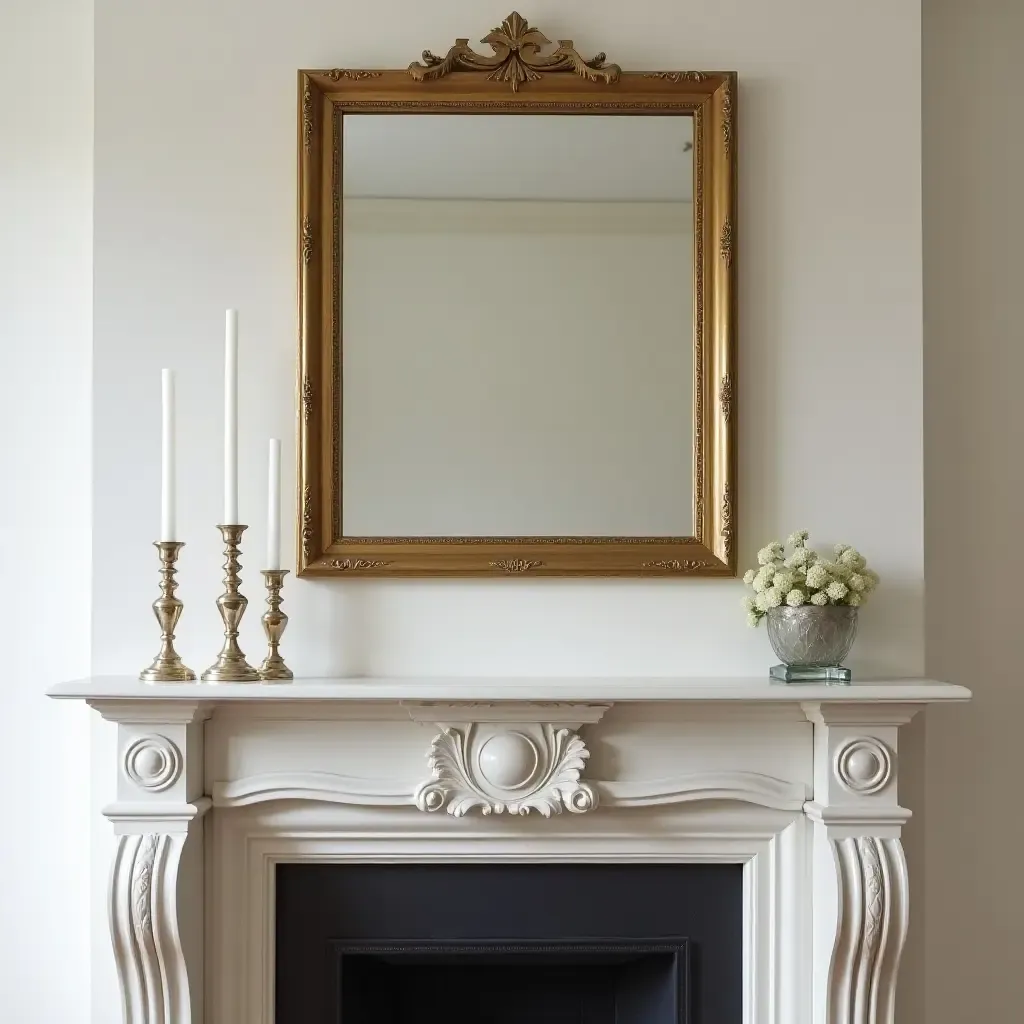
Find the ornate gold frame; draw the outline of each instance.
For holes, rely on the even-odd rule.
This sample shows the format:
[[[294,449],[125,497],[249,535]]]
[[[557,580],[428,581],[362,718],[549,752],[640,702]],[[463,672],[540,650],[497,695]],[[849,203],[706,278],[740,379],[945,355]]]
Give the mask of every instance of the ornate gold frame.
[[[443,59],[428,52],[405,71],[335,69],[299,72],[298,107],[299,199],[299,505],[298,574],[305,577],[456,576],[731,576],[735,574],[736,459],[736,73],[729,72],[669,71],[624,74],[600,55],[585,61],[566,39],[548,57],[540,53],[549,42],[515,13],[484,38],[495,54],[482,57],[460,38]],[[694,120],[695,323],[695,429],[694,536],[688,537],[367,538],[342,536],[340,398],[341,339],[340,164],[343,116],[364,112],[536,112],[594,114],[691,114]]]

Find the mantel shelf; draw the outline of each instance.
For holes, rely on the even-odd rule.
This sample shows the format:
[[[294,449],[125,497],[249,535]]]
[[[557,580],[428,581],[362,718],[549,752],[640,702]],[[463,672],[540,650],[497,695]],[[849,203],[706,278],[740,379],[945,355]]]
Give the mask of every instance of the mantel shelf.
[[[235,703],[428,701],[479,702],[523,701],[528,702],[689,702],[792,704],[806,703],[946,703],[966,701],[972,696],[966,687],[925,679],[884,680],[855,682],[851,685],[779,684],[760,677],[733,678],[695,677],[539,677],[533,678],[465,677],[376,677],[304,678],[285,685],[247,684],[147,684],[127,676],[97,676],[59,684],[47,691],[50,698],[95,701],[199,701],[217,705]]]

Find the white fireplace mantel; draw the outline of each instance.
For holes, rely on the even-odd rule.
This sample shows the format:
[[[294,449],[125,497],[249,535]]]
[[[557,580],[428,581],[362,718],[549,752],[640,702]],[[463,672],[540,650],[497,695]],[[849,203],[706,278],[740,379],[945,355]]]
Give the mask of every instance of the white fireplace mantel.
[[[126,1024],[273,1024],[273,929],[275,865],[282,862],[481,861],[733,862],[744,869],[744,1024],[892,1024],[899,959],[908,922],[908,883],[899,832],[911,813],[897,802],[898,731],[923,705],[967,700],[968,689],[926,680],[785,686],[758,679],[304,679],[291,684],[144,684],[129,678],[100,677],[59,685],[50,696],[85,700],[118,726],[117,801],[104,810],[118,838],[110,885],[110,921]]]

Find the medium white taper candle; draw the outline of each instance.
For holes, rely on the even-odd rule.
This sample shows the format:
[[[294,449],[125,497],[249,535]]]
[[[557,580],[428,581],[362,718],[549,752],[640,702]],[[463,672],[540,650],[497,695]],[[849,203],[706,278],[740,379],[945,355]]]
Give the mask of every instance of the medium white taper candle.
[[[161,431],[161,498],[160,541],[178,541],[176,520],[175,409],[175,386],[173,369],[161,369],[162,410]]]
[[[224,401],[224,511],[222,523],[226,525],[238,525],[238,377],[238,310],[230,309],[226,311]]]
[[[269,439],[268,473],[267,549],[265,568],[275,570],[280,568],[281,525],[280,518],[281,495],[280,490],[280,477],[281,443],[280,439]]]

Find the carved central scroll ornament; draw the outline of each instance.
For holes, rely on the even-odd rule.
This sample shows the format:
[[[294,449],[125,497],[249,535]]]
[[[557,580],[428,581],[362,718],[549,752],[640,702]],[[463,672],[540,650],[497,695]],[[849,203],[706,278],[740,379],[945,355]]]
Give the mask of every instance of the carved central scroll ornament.
[[[500,725],[470,724],[463,730],[447,727],[434,739],[427,759],[433,778],[416,789],[415,798],[418,809],[431,813],[444,809],[457,818],[478,807],[485,815],[506,813],[524,815],[536,811],[547,818],[564,810],[581,814],[597,807],[597,791],[579,780],[590,752],[574,730],[545,723],[506,727]]]

